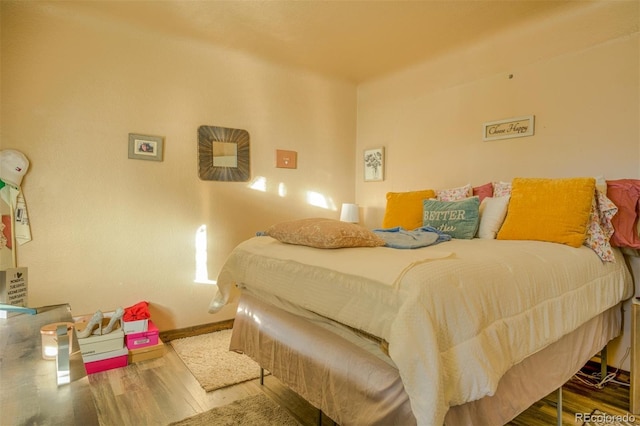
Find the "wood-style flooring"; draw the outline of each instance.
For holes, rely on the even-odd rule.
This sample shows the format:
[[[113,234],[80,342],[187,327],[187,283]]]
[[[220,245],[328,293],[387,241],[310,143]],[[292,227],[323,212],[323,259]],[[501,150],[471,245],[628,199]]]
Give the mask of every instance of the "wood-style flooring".
[[[163,357],[92,375],[89,378],[101,425],[165,425],[213,408],[228,404],[238,399],[262,392],[287,409],[301,424],[310,426],[318,424],[318,411],[272,376],[266,376],[262,387],[258,379],[212,392],[205,392],[174,351],[170,344],[166,344],[166,352]],[[611,382],[602,390],[592,389],[573,379],[563,387],[563,425],[574,425],[583,423],[575,421],[575,413],[590,413],[596,408],[612,414],[627,414],[630,387]],[[556,424],[556,391],[534,405],[511,422],[511,426],[547,426]],[[618,377],[619,381],[629,383],[628,373],[622,371]],[[324,416],[322,424],[333,425],[332,421]]]

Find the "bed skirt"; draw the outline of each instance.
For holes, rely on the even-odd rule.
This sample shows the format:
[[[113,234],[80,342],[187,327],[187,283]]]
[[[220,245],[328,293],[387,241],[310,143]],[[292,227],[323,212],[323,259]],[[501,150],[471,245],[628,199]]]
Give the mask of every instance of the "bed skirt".
[[[380,350],[375,343],[321,317],[315,318],[296,314],[244,292],[240,298],[231,340],[230,349],[247,355],[293,390],[342,426],[361,425],[416,424],[408,397],[393,361]],[[512,367],[502,378],[494,395],[451,408],[447,414],[445,424],[454,425],[501,425],[507,423],[531,405],[562,385],[610,340],[618,335],[621,329],[621,307],[616,306],[589,321],[567,336]]]

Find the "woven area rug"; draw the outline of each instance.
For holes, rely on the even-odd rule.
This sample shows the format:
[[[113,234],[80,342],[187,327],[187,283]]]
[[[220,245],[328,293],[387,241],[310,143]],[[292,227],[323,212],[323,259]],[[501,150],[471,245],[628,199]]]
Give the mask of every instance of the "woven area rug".
[[[223,330],[216,332],[174,340],[170,342],[175,351],[198,381],[202,387],[207,392],[246,381],[258,378],[260,374],[260,366],[246,355],[236,353],[229,350],[231,330]]]
[[[638,418],[632,414],[627,413],[623,414],[612,414],[603,412],[597,409],[596,408],[593,412],[585,416],[583,426],[633,426],[640,425],[640,417]]]
[[[249,426],[268,426],[266,425],[298,426],[299,424],[287,411],[262,393],[237,401],[225,406],[215,408],[208,411],[171,424],[170,426],[203,426],[207,425],[228,426],[234,426],[238,425]]]

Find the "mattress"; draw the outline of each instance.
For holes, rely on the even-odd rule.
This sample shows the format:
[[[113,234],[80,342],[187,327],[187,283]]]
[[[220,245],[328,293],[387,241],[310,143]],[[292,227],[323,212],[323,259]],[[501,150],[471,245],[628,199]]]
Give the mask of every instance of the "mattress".
[[[442,424],[449,407],[493,395],[501,378],[507,370],[576,329],[589,320],[631,296],[633,291],[631,277],[619,252],[615,263],[603,263],[595,253],[586,247],[574,248],[559,244],[531,241],[475,240],[456,240],[416,250],[399,250],[383,247],[324,250],[283,244],[269,237],[256,237],[241,244],[230,254],[218,278],[218,292],[210,304],[213,312],[226,304],[233,284],[251,291],[267,293],[306,310],[386,340],[389,344],[389,355],[397,367],[419,424]]]
[[[397,369],[392,361],[371,341],[336,323],[272,298],[268,300],[244,290],[240,299],[229,349],[246,354],[284,383],[341,425],[414,425],[416,421]],[[460,426],[483,426],[506,424],[531,405],[562,385],[596,353],[620,332],[622,318],[620,306],[616,306],[593,318],[558,341],[513,366],[501,379],[495,394],[466,404],[451,407],[445,418],[445,424]]]

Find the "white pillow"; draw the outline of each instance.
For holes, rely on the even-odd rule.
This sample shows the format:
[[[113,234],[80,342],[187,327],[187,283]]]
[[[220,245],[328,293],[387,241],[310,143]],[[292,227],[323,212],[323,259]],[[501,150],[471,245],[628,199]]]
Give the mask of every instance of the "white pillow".
[[[495,239],[497,234],[501,227],[506,216],[510,196],[505,196],[501,197],[485,197],[479,207],[480,217],[480,221],[477,236],[482,239]]]

